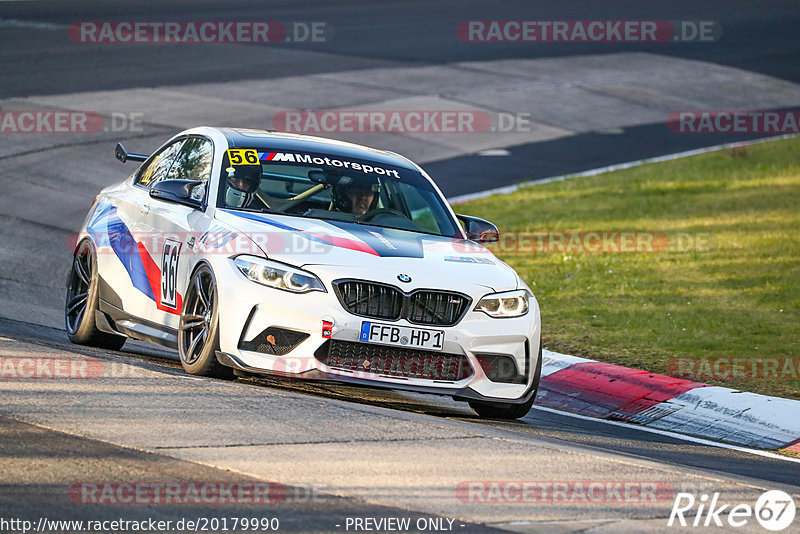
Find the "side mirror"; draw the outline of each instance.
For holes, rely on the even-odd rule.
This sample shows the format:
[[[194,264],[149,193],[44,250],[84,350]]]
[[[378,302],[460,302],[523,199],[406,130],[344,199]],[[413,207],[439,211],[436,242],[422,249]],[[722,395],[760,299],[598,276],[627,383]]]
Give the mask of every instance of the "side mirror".
[[[200,181],[190,180],[179,180],[164,180],[156,183],[150,190],[150,197],[161,200],[178,203],[190,207],[197,209],[202,208],[202,201],[192,197],[192,192],[195,187],[204,183]]]
[[[149,156],[141,154],[129,153],[120,142],[115,146],[115,155],[116,159],[123,163],[125,163],[130,160],[131,161],[140,161],[142,162],[147,160]]]
[[[457,215],[457,217],[462,224],[467,235],[468,239],[481,243],[490,243],[499,241],[500,234],[498,229],[493,223],[479,218],[463,215]]]

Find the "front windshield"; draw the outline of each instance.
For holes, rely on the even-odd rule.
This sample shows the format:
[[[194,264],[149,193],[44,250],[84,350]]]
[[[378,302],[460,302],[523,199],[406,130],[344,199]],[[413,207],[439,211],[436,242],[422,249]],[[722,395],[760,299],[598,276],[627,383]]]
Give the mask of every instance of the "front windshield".
[[[414,170],[364,160],[321,154],[294,152],[273,152],[263,148],[237,148],[226,151],[221,171],[218,207],[265,212],[357,223],[451,237],[460,237],[460,232],[439,196],[426,178]]]

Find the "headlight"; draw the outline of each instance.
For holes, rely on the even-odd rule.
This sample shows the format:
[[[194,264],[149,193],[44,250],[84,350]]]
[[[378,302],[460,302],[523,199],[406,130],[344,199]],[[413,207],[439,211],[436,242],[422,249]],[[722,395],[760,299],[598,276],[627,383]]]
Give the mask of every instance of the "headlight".
[[[297,293],[304,293],[314,291],[326,291],[321,281],[314,275],[306,271],[266,259],[249,256],[237,256],[233,261],[240,271],[249,279],[257,283],[274,288]]]
[[[499,318],[503,318],[518,317],[526,314],[529,308],[528,299],[528,292],[524,290],[516,290],[507,292],[488,295],[481,299],[476,308],[476,311],[481,311],[492,317]]]

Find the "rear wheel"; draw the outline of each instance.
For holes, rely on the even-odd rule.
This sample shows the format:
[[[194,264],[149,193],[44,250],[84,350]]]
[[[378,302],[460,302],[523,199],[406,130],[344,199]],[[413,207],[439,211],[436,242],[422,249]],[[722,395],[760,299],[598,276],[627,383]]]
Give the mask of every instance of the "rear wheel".
[[[538,360],[533,382],[528,392],[532,391],[530,399],[526,402],[522,404],[498,403],[493,403],[477,401],[469,401],[469,405],[476,414],[482,418],[497,419],[517,419],[525,416],[531,409],[535,401],[541,377],[542,353],[541,340],[540,338]]]
[[[67,279],[65,310],[65,324],[69,339],[74,343],[113,350],[119,350],[126,341],[126,337],[100,331],[96,326],[95,315],[98,306],[99,294],[98,286],[97,261],[94,248],[90,240],[87,239],[81,242],[74,255],[72,266]]]
[[[207,265],[203,264],[194,273],[185,295],[179,326],[178,339],[178,348],[182,366],[189,374],[225,378],[233,378],[232,370],[220,364],[216,358],[216,353],[219,348],[218,314],[218,297],[215,279],[211,270]]]

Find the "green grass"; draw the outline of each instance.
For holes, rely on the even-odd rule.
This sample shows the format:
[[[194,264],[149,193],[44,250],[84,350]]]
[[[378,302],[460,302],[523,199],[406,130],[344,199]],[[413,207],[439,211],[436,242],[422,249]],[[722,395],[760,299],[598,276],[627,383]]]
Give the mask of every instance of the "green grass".
[[[519,272],[536,294],[541,306],[545,348],[665,374],[676,374],[669,361],[680,357],[773,358],[800,358],[800,139],[795,138],[706,154],[589,177],[525,187],[510,195],[498,195],[456,206],[458,212],[485,218],[497,224],[502,233],[616,231],[662,232],[672,237],[682,232],[712,238],[701,250],[666,251],[646,253],[509,252],[499,247],[496,253]],[[701,381],[783,397],[800,398],[800,379],[714,379],[705,375]]]

